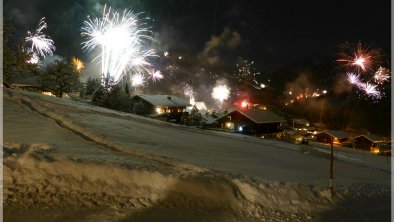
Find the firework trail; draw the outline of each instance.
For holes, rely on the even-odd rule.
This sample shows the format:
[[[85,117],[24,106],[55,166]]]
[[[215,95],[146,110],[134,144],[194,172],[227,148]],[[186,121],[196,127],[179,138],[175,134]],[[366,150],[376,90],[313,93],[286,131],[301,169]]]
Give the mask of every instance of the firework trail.
[[[33,53],[32,59],[27,62],[31,63],[38,63],[39,59],[39,55],[45,58],[48,55],[52,55],[55,50],[54,42],[49,36],[45,35],[42,31],[46,28],[47,28],[47,24],[45,21],[45,17],[43,17],[39,22],[39,23],[36,30],[32,33],[33,32],[28,31],[27,35],[28,35],[25,39],[26,42],[31,42],[31,46],[28,50],[28,51]]]
[[[214,86],[212,93],[212,98],[219,101],[221,106],[222,106],[223,101],[228,99],[230,92],[230,88],[227,87],[227,85],[219,85],[215,87]]]
[[[72,60],[71,65],[72,63],[72,65],[76,72],[77,71],[79,75],[84,68],[84,63],[79,59],[75,57],[73,57]]]
[[[150,35],[151,33],[148,28],[144,28],[145,24],[138,18],[140,14],[136,14],[126,9],[121,13],[115,12],[111,12],[111,7],[107,10],[105,5],[101,18],[88,19],[84,24],[81,35],[88,39],[83,43],[83,49],[90,51],[98,47],[101,51],[100,55],[93,59],[101,59],[101,69],[102,75],[110,75],[116,83],[125,74],[129,71],[133,71],[137,75],[143,75],[143,73],[149,73],[151,65],[148,61],[148,58],[156,56],[154,50],[149,48],[149,43],[154,40]]]

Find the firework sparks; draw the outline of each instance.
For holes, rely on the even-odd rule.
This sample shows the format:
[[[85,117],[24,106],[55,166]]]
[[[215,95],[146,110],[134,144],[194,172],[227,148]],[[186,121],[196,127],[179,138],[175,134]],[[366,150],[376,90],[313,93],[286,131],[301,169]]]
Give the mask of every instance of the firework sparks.
[[[361,43],[359,43],[354,47],[347,43],[347,49],[350,51],[341,54],[341,58],[336,61],[342,62],[346,62],[350,71],[346,73],[348,82],[355,86],[357,86],[356,90],[363,92],[367,97],[371,98],[376,101],[381,98],[385,95],[384,90],[383,84],[389,81],[390,75],[390,70],[381,67],[382,62],[382,57],[380,53],[380,49],[370,49],[361,45]],[[374,84],[371,82],[373,80]],[[354,69],[355,66],[356,72]]]
[[[255,71],[253,66],[254,62],[255,61],[249,62],[246,60],[242,60],[236,64],[236,69],[237,67],[235,74],[234,73],[236,80],[238,80],[240,82],[245,81],[250,84],[259,86],[259,85],[255,77],[261,73]]]
[[[144,86],[145,80],[145,79],[144,75],[143,75],[139,73],[132,75],[131,78],[131,85],[136,88],[136,87],[140,86]]]
[[[189,96],[190,98],[193,97],[194,91],[193,92],[193,87],[188,84],[185,83],[183,87],[184,94],[185,96]]]
[[[151,32],[146,28],[140,27],[146,24],[139,25],[141,22],[138,18],[140,14],[135,14],[128,10],[124,10],[122,14],[116,12],[112,12],[110,7],[107,11],[105,6],[104,8],[102,18],[87,19],[84,23],[81,35],[87,37],[87,41],[83,42],[83,49],[92,50],[99,47],[101,48],[101,54],[94,59],[101,58],[101,71],[103,75],[109,75],[114,78],[115,83],[126,73],[130,70],[132,70],[139,75],[143,73],[149,73],[150,64],[147,60],[148,58],[156,56],[154,50],[149,48],[148,43],[154,39],[150,36]]]
[[[372,69],[381,61],[379,61],[380,55],[379,50],[374,50],[364,46],[360,43],[359,43],[355,46],[353,46],[349,44],[346,45],[347,51],[348,52],[345,52],[341,53],[341,58],[336,60],[339,62],[344,62],[348,65],[354,67],[359,71],[361,71],[365,72]]]
[[[72,60],[72,62],[71,62],[74,69],[80,74],[82,70],[83,68],[84,70],[84,63],[79,59],[75,57],[73,57]]]
[[[152,75],[150,76],[153,82],[159,81],[159,80],[163,79],[164,76],[163,75],[160,70],[152,70],[150,74]]]
[[[243,100],[241,104],[242,109],[243,108],[246,108],[248,105],[248,101],[247,100]]]
[[[37,64],[39,61],[39,56],[34,52],[32,52],[32,57],[27,62],[31,64]]]
[[[368,83],[362,84],[361,83],[360,88],[369,96],[373,98],[379,99],[381,95],[380,91],[378,90],[377,89],[377,85],[371,84],[367,82]]]
[[[390,71],[388,69],[381,67],[379,67],[379,68],[375,73],[374,77],[375,81],[379,84],[381,84],[386,81],[390,78]]]
[[[212,93],[212,98],[219,101],[221,104],[222,106],[223,101],[228,99],[230,92],[230,88],[227,87],[227,85],[219,85],[215,87],[214,86]]]
[[[28,31],[28,35],[25,39],[26,42],[31,42],[31,46],[29,50],[31,52],[33,52],[33,56],[31,60],[27,62],[33,63],[37,63],[39,59],[39,56],[45,57],[48,55],[53,55],[53,51],[55,51],[54,41],[48,36],[43,33],[43,29],[47,28],[47,24],[45,21],[45,17],[43,17],[39,22],[39,23],[36,30],[32,33],[33,32]]]
[[[352,84],[358,86],[361,84],[360,80],[359,75],[349,72],[347,74],[347,80]]]

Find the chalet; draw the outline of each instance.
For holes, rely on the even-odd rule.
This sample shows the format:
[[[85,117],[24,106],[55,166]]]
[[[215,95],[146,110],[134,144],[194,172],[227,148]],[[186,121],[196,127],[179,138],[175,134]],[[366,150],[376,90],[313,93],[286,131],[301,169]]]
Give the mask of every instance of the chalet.
[[[315,137],[317,142],[326,143],[330,144],[332,138],[334,139],[333,143],[337,145],[342,145],[342,143],[348,141],[349,139],[349,135],[347,132],[336,130],[328,130],[316,134]]]
[[[190,105],[188,101],[172,95],[137,95],[132,98],[132,112],[136,114],[154,118],[161,119],[167,121],[173,121],[179,123],[182,117],[186,111],[186,107]]]
[[[265,109],[255,108],[247,108],[245,109],[234,109],[224,114],[220,117],[216,119],[217,123],[221,128],[226,130],[248,134],[272,134],[277,133],[282,131],[281,127],[281,123],[285,122],[285,120],[271,111]]]
[[[368,151],[375,152],[379,152],[379,149],[377,148],[378,144],[385,142],[383,141],[385,140],[381,137],[377,135],[373,134],[368,134],[364,135],[360,135],[353,138],[352,139],[354,146],[354,148]]]
[[[302,130],[306,131],[307,129],[308,127],[309,129],[310,123],[305,119],[293,119],[292,122],[292,128],[295,130]]]
[[[312,123],[312,127],[316,127],[314,128],[319,131],[324,130],[328,129],[327,128],[327,126],[323,123],[315,122],[317,123]]]

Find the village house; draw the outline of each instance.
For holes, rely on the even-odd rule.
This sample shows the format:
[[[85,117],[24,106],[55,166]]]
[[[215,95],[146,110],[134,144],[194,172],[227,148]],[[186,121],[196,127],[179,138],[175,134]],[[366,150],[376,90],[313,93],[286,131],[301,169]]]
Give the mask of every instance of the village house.
[[[216,119],[219,126],[223,129],[235,132],[243,133],[247,134],[262,135],[275,134],[282,131],[281,125],[285,120],[271,111],[264,109],[252,107],[253,108],[239,109],[234,109],[224,114],[220,117]]]
[[[349,140],[349,134],[346,132],[338,130],[328,130],[316,134],[315,137],[317,142],[330,144],[331,142],[332,137],[333,139],[333,143],[336,145],[343,145],[341,144]]]
[[[376,153],[379,153],[378,143],[379,144],[384,142],[384,140],[381,136],[373,134],[367,134],[365,135],[360,135],[352,138],[353,148],[364,150]]]
[[[310,127],[310,123],[305,119],[292,119],[291,124],[291,125],[294,131],[295,130],[301,130],[305,131]]]
[[[178,123],[181,121],[182,117],[186,111],[186,107],[190,106],[189,102],[185,100],[175,96],[171,95],[137,95],[132,98],[132,112],[136,114],[153,118],[160,119],[166,121],[174,122]]]

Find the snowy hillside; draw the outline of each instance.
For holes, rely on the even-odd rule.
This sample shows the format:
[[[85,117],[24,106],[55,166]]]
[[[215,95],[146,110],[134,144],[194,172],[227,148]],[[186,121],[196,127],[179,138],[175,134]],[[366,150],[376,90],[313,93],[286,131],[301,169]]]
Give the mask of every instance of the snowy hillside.
[[[307,151],[307,147],[233,134],[201,130],[145,118],[131,114],[118,112],[66,99],[61,99],[24,91],[3,90],[4,131],[4,221],[57,221],[169,221],[210,221],[282,221],[287,219],[295,221],[334,219],[339,217],[357,221],[370,218],[386,220],[390,217],[390,170],[375,169],[372,165],[361,165],[356,162],[338,160],[334,162],[334,179],[336,192],[333,198],[327,190],[329,161],[325,154]],[[391,159],[382,159],[389,167]]]

